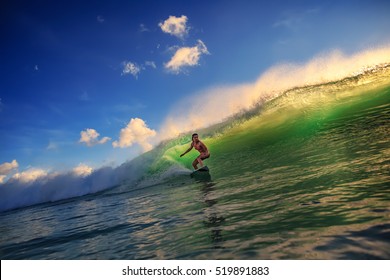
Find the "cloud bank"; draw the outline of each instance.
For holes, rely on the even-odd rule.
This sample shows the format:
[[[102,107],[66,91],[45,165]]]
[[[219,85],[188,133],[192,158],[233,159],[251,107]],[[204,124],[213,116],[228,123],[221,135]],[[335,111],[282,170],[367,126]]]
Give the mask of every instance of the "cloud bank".
[[[48,175],[48,172],[42,169],[41,169],[32,168],[27,170],[16,174],[12,176],[11,181],[15,181],[15,180],[25,184],[27,184],[31,183]]]
[[[19,165],[18,164],[16,160],[11,161],[13,162],[9,162],[11,163],[6,162],[0,165],[0,175],[8,175],[12,170],[17,169]]]
[[[153,161],[155,157],[151,157],[144,157],[136,159],[130,162],[126,162],[116,168],[108,167],[104,167],[94,170],[86,165],[82,164],[76,167],[71,171],[64,173],[50,173],[41,169],[29,169],[16,175],[0,186],[0,212],[45,202],[51,202],[98,192],[118,185],[126,181],[126,190],[131,185],[139,180]]]
[[[19,165],[17,161],[13,160],[11,163],[6,162],[0,165],[0,182],[1,184],[5,183],[5,180],[8,176],[9,180],[7,180],[13,182],[17,181],[24,184],[28,184],[48,175],[48,172],[42,169],[37,168],[33,168],[27,169],[28,170],[22,172],[18,172]]]
[[[2,164],[0,164],[0,184],[3,183],[4,183],[6,177],[11,174],[15,169],[16,171],[19,166],[18,162],[15,160],[11,161],[13,162],[6,162]]]
[[[94,169],[84,164],[80,164],[76,167],[72,169],[73,173],[75,176],[84,177],[89,176],[92,172],[93,170]]]

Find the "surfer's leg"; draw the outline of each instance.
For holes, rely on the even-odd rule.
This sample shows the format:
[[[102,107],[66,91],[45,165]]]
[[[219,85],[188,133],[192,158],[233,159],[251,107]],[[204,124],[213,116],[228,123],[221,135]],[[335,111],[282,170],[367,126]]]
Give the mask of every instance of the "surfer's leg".
[[[192,165],[196,171],[198,169],[197,166],[198,162],[198,158],[197,158],[193,161]]]
[[[206,159],[210,157],[210,154],[201,153],[193,162],[192,164],[195,170],[198,170],[197,166],[199,163],[201,168],[202,167],[204,166],[203,159]]]
[[[204,153],[201,153],[198,157],[197,159],[201,167],[202,167],[204,166],[203,161],[205,159],[209,158],[210,156],[209,152],[208,154]]]
[[[201,157],[200,155],[197,159],[197,160],[200,165],[200,167],[203,167],[204,166],[203,162],[201,158]]]

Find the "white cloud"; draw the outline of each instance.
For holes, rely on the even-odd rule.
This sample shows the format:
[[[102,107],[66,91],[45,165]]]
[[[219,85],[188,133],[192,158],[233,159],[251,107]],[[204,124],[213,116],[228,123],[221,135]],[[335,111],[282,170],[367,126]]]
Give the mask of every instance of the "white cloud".
[[[125,61],[121,64],[123,65],[122,75],[126,75],[130,74],[134,76],[136,78],[138,78],[138,74],[140,73],[141,69],[141,67],[137,65],[138,64],[131,62]]]
[[[196,46],[192,47],[183,47],[178,49],[173,56],[169,62],[165,64],[165,68],[169,70],[174,73],[179,73],[182,71],[183,67],[191,66],[195,66],[199,65],[199,61],[202,54],[209,54],[209,53],[205,44],[200,40],[198,40],[198,42]]]
[[[154,69],[158,68],[157,67],[155,62],[153,61],[145,61],[145,65],[148,66],[152,67]]]
[[[5,182],[5,178],[8,176],[5,175],[0,175],[0,184],[3,184]]]
[[[98,140],[98,138],[100,135],[95,129],[91,129],[89,128],[84,131],[81,131],[80,133],[81,137],[79,141],[80,143],[84,143],[88,146],[93,146],[99,144],[103,144],[111,140],[111,138],[107,137],[103,137],[102,139]]]
[[[315,8],[311,9],[295,11],[285,11],[279,20],[276,21],[273,25],[274,29],[275,28],[283,27],[294,31],[298,31],[301,26],[309,16],[312,16],[319,13],[322,10],[319,8]]]
[[[100,24],[101,23],[105,22],[105,18],[104,20],[103,16],[99,15],[97,16],[97,20]]]
[[[28,183],[33,182],[36,180],[47,176],[48,174],[45,170],[41,169],[37,169],[33,168],[26,171],[24,171],[20,173],[17,173],[11,177],[11,178],[19,181],[23,183]]]
[[[58,150],[58,144],[50,140],[48,146],[45,148],[48,150]]]
[[[17,169],[19,165],[18,164],[16,160],[11,161],[13,162],[9,162],[11,163],[6,162],[0,165],[0,175],[6,176],[6,175],[10,174],[13,170]]]
[[[125,128],[121,129],[119,141],[113,142],[113,147],[117,148],[118,147],[123,148],[132,146],[134,143],[138,143],[142,147],[144,151],[148,151],[152,149],[152,145],[148,141],[149,138],[156,136],[156,131],[151,129],[147,127],[146,123],[142,119],[136,118],[132,118],[128,124]]]
[[[171,16],[166,20],[162,23],[159,23],[160,29],[164,32],[182,39],[188,34],[188,29],[186,25],[188,20],[187,16],[183,15],[181,17]]]
[[[90,101],[90,98],[88,92],[84,91],[83,92],[79,97],[78,96],[79,100],[84,101]]]
[[[146,24],[140,24],[139,29],[140,32],[150,32],[150,30],[144,25]]]
[[[79,177],[84,177],[88,176],[92,173],[93,169],[93,168],[88,166],[84,164],[80,164],[72,170],[73,174]]]

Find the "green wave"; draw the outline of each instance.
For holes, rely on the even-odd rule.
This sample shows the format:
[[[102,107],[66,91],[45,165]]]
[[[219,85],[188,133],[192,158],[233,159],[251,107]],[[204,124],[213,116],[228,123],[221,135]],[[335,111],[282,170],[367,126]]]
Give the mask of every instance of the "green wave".
[[[197,131],[201,139],[209,148],[211,157],[205,161],[212,171],[213,178],[236,174],[244,174],[248,170],[252,171],[261,170],[268,166],[282,166],[290,163],[295,160],[296,151],[303,148],[311,141],[324,141],[316,152],[319,153],[328,146],[332,144],[331,133],[336,133],[331,125],[343,123],[347,124],[354,121],[360,117],[363,121],[371,117],[366,115],[371,112],[374,119],[382,119],[389,115],[390,93],[390,65],[383,65],[371,69],[357,75],[334,82],[295,88],[285,91],[276,98],[264,104],[259,104],[250,111],[243,112],[219,124]],[[190,170],[193,159],[198,155],[195,149],[182,158],[178,156],[190,146],[192,131],[188,134],[162,143],[152,151],[143,156],[155,157],[147,173],[147,177],[162,174],[174,166]],[[327,135],[328,143],[317,135]],[[348,137],[356,137],[355,134]]]

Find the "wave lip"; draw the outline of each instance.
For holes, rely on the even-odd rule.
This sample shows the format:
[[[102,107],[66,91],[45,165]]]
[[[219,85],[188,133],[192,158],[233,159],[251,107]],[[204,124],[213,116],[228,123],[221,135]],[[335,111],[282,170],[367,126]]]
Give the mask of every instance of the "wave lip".
[[[390,63],[390,45],[369,49],[349,56],[344,54],[339,50],[335,50],[319,55],[306,63],[285,63],[274,66],[264,73],[255,81],[251,83],[245,83],[237,85],[229,85],[213,87],[197,93],[190,97],[179,102],[173,109],[166,119],[159,133],[159,140],[168,139],[173,135],[177,136],[185,132],[201,129],[221,122],[243,111],[251,110],[255,107],[265,103],[280,96],[286,91],[294,88],[324,84],[339,81],[349,77],[355,77],[373,69],[380,68]]]

